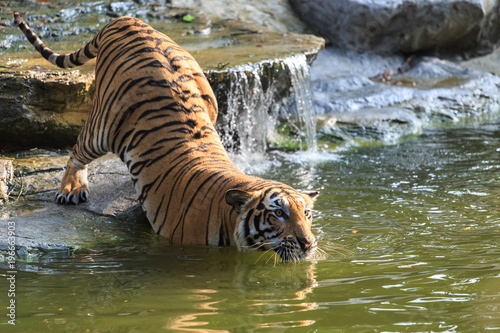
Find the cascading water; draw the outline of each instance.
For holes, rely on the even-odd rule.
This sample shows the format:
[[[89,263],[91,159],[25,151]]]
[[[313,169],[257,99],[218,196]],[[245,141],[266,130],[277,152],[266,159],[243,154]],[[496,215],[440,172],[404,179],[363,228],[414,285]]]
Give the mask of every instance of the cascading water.
[[[231,71],[230,86],[227,96],[227,110],[221,117],[218,123],[218,129],[224,144],[235,162],[246,169],[250,159],[252,161],[250,167],[266,160],[264,152],[270,147],[292,148],[311,151],[317,151],[316,136],[316,120],[310,85],[309,66],[304,55],[296,55],[277,62],[270,63],[266,62],[236,67]]]
[[[283,67],[289,72],[291,83],[291,100],[289,99],[284,103],[285,111],[283,115],[290,125],[295,127],[299,134],[298,139],[303,140],[308,151],[313,152],[317,152],[316,125],[316,116],[311,87],[309,66],[304,55],[300,54],[282,60]]]
[[[220,125],[223,134],[222,139],[224,144],[230,153],[238,152],[242,154],[249,153],[256,153],[265,151],[267,146],[266,142],[267,132],[268,110],[272,103],[273,92],[272,89],[264,90],[260,79],[259,66],[251,66],[240,66],[231,71],[231,82],[229,91],[227,97],[227,111],[222,117],[222,121]]]

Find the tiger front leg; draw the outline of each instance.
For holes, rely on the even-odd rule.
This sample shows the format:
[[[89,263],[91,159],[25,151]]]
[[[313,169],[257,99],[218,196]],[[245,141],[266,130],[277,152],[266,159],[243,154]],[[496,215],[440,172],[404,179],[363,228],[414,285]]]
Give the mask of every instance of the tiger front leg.
[[[87,183],[87,165],[75,160],[72,155],[67,163],[67,167],[59,188],[56,194],[55,199],[56,203],[61,204],[73,204],[77,205],[81,202],[87,202],[89,194]]]

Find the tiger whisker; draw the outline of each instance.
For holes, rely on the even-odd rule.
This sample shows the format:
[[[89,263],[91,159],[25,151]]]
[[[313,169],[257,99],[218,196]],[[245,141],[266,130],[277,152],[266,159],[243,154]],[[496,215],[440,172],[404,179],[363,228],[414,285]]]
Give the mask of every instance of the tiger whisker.
[[[316,260],[334,259],[334,257],[321,248],[317,247],[313,254],[312,253],[311,259]]]
[[[323,244],[322,249],[326,248],[328,250],[332,252],[334,252],[345,257],[348,256],[352,256],[354,253],[354,251],[338,246],[324,245]]]
[[[266,265],[269,261],[270,260],[272,259],[270,258],[274,258],[274,262],[273,267],[276,267],[278,255],[275,251],[272,256],[270,256],[266,262]]]
[[[292,259],[294,264],[298,264],[299,260],[300,262],[300,256],[295,252],[290,253],[292,254]]]
[[[269,252],[273,250],[267,250],[263,252],[255,262],[256,263],[265,255],[269,253]],[[269,261],[272,256],[272,255],[267,259],[266,264]]]
[[[276,267],[277,264],[279,259],[281,258],[281,254],[280,254],[276,252],[275,251],[274,259],[274,263],[273,267]]]
[[[314,252],[311,256],[311,259],[316,260],[328,260],[326,259],[334,260],[339,258],[335,256],[329,252],[332,252],[341,256],[344,258],[354,255],[354,251],[337,246],[331,246],[327,245],[321,247],[317,246]],[[328,253],[324,248],[327,247],[325,248],[329,251]]]

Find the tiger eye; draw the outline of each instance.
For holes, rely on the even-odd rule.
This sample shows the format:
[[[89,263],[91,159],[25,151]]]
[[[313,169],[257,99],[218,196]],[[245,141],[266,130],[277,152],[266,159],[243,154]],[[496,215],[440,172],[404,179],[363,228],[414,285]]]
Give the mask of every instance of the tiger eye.
[[[282,217],[284,214],[283,210],[279,209],[274,212],[277,217]]]

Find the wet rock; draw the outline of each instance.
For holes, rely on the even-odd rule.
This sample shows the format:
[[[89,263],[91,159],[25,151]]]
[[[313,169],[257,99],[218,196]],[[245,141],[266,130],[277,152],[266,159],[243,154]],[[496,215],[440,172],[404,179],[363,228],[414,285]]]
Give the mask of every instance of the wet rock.
[[[11,182],[12,191],[11,196],[12,200],[0,209],[0,252],[8,247],[7,234],[8,221],[16,226],[16,245],[19,256],[36,255],[48,251],[58,250],[69,251],[82,247],[91,248],[97,244],[110,246],[115,242],[129,239],[138,232],[151,233],[151,229],[140,206],[137,201],[132,182],[125,166],[118,158],[112,155],[107,155],[93,162],[89,167],[90,202],[74,206],[57,205],[52,201],[64,172],[63,167],[70,155],[46,151],[36,150],[12,160],[16,175]],[[137,224],[144,226],[138,228]]]
[[[403,70],[391,78],[392,84],[411,84],[413,91],[412,99],[402,105],[415,111],[419,117],[425,121],[454,121],[462,118],[478,116],[500,110],[500,78],[494,75],[475,70],[464,68],[455,63],[435,58],[423,57],[412,60],[408,65],[410,69],[406,72]]]
[[[291,0],[291,4],[303,20],[318,30],[320,34],[328,38],[336,46],[346,50],[373,51],[388,54],[396,52],[412,53],[418,51],[426,51],[436,55],[450,56],[454,55],[467,56],[490,52],[500,39],[500,1],[454,0],[332,0]]]
[[[80,208],[99,215],[119,217],[135,216],[136,212],[141,210],[137,201],[132,182],[127,169],[123,162],[117,157],[110,153],[89,164],[88,177],[91,200],[87,203],[79,205]],[[15,198],[27,199],[34,201],[52,202],[63,175],[65,167],[69,157],[69,152],[65,154],[41,150],[34,150],[24,156],[14,159],[12,163],[15,170],[15,176],[11,181],[11,196]]]
[[[128,170],[123,162],[117,157],[111,154],[107,155],[90,164],[88,174],[90,197],[89,202],[82,206],[87,210],[95,213],[101,215],[118,217],[128,219],[146,219],[141,206],[137,200],[137,196]]]
[[[318,132],[320,139],[331,141],[378,141],[388,143],[395,143],[403,137],[407,136],[420,134],[422,129],[422,122],[413,112],[398,108],[378,108],[374,109],[366,108],[350,112],[336,112],[328,114],[328,118],[319,118],[319,124],[320,130]]]
[[[349,121],[331,122],[327,129],[323,129],[322,134],[331,133],[336,139],[353,137],[371,139],[388,137],[392,140],[397,135],[398,127],[401,136],[419,132],[419,126],[428,126],[438,122],[448,122],[489,113],[500,110],[500,77],[487,73],[462,67],[452,62],[431,57],[411,57],[407,59],[400,56],[382,56],[371,53],[362,54],[345,52],[330,48],[320,53],[311,70],[312,83],[316,109],[319,114],[336,119],[340,115]],[[405,114],[411,111],[420,121],[392,121],[386,110],[393,107],[405,110]]]
[[[74,71],[65,72],[31,71],[16,72],[12,71],[2,71],[0,75],[0,106],[2,110],[0,117],[0,145],[4,148],[30,148],[40,146],[66,147],[74,144],[75,138],[85,121],[92,104],[93,84],[93,77],[89,75],[82,75]]]
[[[8,247],[7,229],[9,224],[15,226],[16,237],[15,241],[17,259],[30,257],[33,259],[49,252],[60,251],[69,253],[80,248],[91,249],[98,247],[110,247],[118,243],[122,244],[128,242],[133,245],[138,233],[151,238],[154,234],[147,220],[118,219],[113,217],[103,216],[85,210],[83,206],[61,206],[51,202],[21,199],[0,209],[0,258],[2,258],[2,252],[7,251]],[[22,266],[22,260],[18,263]]]

